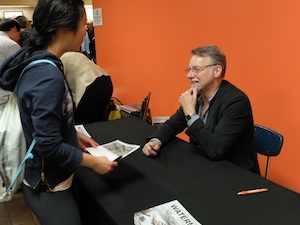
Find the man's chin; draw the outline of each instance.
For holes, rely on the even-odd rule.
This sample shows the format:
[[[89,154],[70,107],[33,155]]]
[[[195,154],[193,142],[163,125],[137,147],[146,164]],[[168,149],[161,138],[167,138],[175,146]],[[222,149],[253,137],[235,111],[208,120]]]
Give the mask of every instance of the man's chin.
[[[191,84],[191,88],[197,88],[197,90],[199,93],[200,89],[199,85],[194,83],[195,84]]]

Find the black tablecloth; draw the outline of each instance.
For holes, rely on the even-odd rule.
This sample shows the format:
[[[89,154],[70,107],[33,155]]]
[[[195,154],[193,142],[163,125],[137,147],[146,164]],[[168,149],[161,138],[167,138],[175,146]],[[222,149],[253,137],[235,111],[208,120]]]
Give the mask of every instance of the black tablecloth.
[[[300,225],[300,195],[248,171],[242,169],[226,161],[212,162],[199,155],[196,147],[175,137],[155,158],[150,158],[143,155],[140,149],[131,154],[119,162],[119,166],[111,173],[101,176],[86,168],[80,168],[76,173],[75,181],[77,185],[84,224],[109,224],[132,225],[134,212],[177,199],[200,223],[212,225],[216,224],[249,225],[257,224],[272,225],[281,224]],[[116,139],[129,143],[143,145],[147,136],[154,132],[155,128],[135,117],[129,117],[123,119],[105,122],[89,124],[85,126],[94,139],[103,144]],[[238,191],[267,187],[268,192],[243,196],[237,196]]]

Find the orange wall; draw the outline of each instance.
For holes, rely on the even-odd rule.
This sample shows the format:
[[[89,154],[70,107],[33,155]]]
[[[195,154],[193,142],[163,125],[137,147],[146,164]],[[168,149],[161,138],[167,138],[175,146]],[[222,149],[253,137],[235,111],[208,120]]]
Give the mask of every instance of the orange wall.
[[[300,193],[300,138],[297,138],[297,130],[300,126],[300,107],[297,92],[300,81],[300,75],[297,67],[300,57],[300,34],[299,30],[300,16],[299,10],[300,2],[296,0],[285,1],[249,0],[212,0],[208,1],[194,0],[155,0],[151,1],[139,0],[131,0],[127,1],[119,0],[93,0],[94,8],[102,8],[104,25],[100,27],[95,27],[98,64],[111,74],[114,85],[114,96],[120,99],[124,104],[140,102],[148,91],[152,92],[150,104],[152,116],[160,116],[171,115],[178,107],[178,96],[190,86],[184,71],[189,62],[191,49],[202,45],[217,44],[227,55],[228,67],[226,78],[247,93],[252,103],[255,123],[270,127],[283,134],[285,139],[282,151],[278,157],[272,159],[269,179],[286,187]],[[262,166],[266,160],[260,155],[259,160]]]

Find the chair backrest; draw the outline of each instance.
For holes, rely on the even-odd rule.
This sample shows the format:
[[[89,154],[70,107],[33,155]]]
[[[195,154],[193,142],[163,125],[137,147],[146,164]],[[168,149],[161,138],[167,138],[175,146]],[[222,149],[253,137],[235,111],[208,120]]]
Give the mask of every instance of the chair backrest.
[[[147,121],[149,114],[149,105],[151,93],[150,91],[148,94],[143,100],[141,107],[142,120],[145,121]]]
[[[254,142],[255,148],[257,153],[267,156],[267,162],[266,169],[265,178],[268,178],[269,167],[270,157],[272,156],[276,156],[280,153],[283,143],[283,136],[280,134],[268,128],[258,125],[254,125]]]

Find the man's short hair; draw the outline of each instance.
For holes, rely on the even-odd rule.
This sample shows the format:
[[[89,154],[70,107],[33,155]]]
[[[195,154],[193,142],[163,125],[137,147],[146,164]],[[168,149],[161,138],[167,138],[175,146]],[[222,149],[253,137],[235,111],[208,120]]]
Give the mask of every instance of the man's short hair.
[[[20,28],[25,29],[27,29],[29,27],[29,23],[28,19],[24,16],[17,16],[15,19],[19,22]]]
[[[17,31],[20,31],[20,26],[17,20],[9,18],[5,19],[4,19],[0,21],[0,31],[9,31],[13,28],[16,27]]]
[[[205,46],[193,49],[192,52],[193,55],[197,55],[201,57],[209,56],[214,64],[216,64],[221,65],[222,69],[222,71],[221,76],[223,77],[225,76],[226,66],[226,57],[225,55],[217,46],[213,45],[207,45],[209,46]]]

